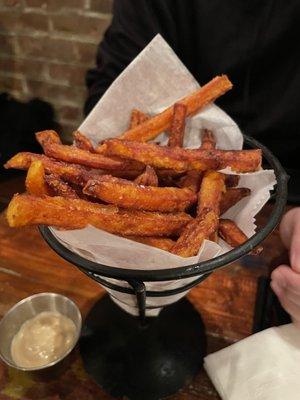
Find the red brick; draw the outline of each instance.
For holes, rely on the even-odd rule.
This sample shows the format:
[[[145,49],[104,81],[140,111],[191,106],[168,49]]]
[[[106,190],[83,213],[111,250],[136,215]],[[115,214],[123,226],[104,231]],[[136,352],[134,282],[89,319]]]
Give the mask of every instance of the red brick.
[[[52,99],[57,103],[67,101],[78,104],[83,106],[86,95],[86,91],[84,88],[73,86],[63,86],[43,81],[31,80],[27,80],[27,85],[29,92],[32,96],[36,96],[41,98]]]
[[[69,106],[61,105],[63,106],[57,106],[56,109],[59,120],[66,120],[78,123],[83,119],[83,116],[82,111],[83,107],[79,107]]]
[[[35,38],[27,36],[20,36],[18,39],[19,44],[20,48],[20,53],[23,55],[33,57],[31,56],[38,57],[42,57],[46,58],[47,57],[46,50],[46,43],[45,38]]]
[[[40,61],[34,60],[25,60],[17,59],[16,58],[15,63],[16,72],[23,73],[26,77],[43,78],[45,77],[45,67],[46,67],[45,63]]]
[[[17,8],[16,10],[1,10],[0,13],[0,22],[1,20],[0,29],[3,32],[20,32],[28,30],[32,31],[33,30],[37,30],[48,31],[48,18],[46,15],[33,13],[29,13],[19,12]]]
[[[6,58],[0,58],[0,70],[13,74],[14,73],[23,74],[27,77],[38,78],[43,79],[45,76],[45,63],[40,61],[28,60],[8,57]]]
[[[65,82],[76,85],[83,86],[85,85],[85,78],[86,70],[88,70],[84,67],[81,67],[77,65],[74,66],[62,64],[49,64],[48,69],[49,67],[49,74],[50,78],[55,80],[58,81]]]
[[[0,20],[1,22],[0,27],[0,31],[6,33],[10,32],[14,32],[17,28],[19,15],[20,14],[13,11],[7,10],[1,10],[0,13]]]
[[[20,0],[4,0],[4,2],[3,2],[5,6],[10,7],[20,7],[22,5],[22,1]]]
[[[97,12],[106,13],[111,13],[112,11],[113,4],[113,0],[91,0],[90,9]]]
[[[81,15],[71,14],[71,16],[69,13],[65,15],[55,15],[51,16],[54,31],[57,31],[71,34],[92,36],[100,40],[100,39],[104,32],[110,24],[110,20],[99,17],[90,17]]]
[[[77,58],[79,62],[89,66],[93,66],[95,63],[97,49],[97,45],[96,44],[86,43],[82,43],[78,42],[74,45],[77,51]]]
[[[3,91],[11,92],[12,91],[23,91],[23,80],[19,78],[7,76],[5,75],[0,75],[0,92]]]
[[[17,30],[23,30],[21,31],[28,30],[48,31],[48,16],[43,14],[33,13],[22,13],[19,20],[19,24],[17,28]]]
[[[36,7],[45,9],[53,11],[57,11],[62,8],[77,8],[82,9],[84,6],[84,0],[26,0],[26,5],[30,7]]]
[[[9,73],[14,73],[15,71],[15,60],[12,58],[0,58],[0,71],[6,72]]]
[[[20,53],[25,56],[32,57],[42,58],[46,60],[55,60],[69,62],[75,62],[77,54],[74,49],[73,42],[67,40],[50,38],[50,37],[39,37],[20,36],[19,39]]]
[[[17,41],[16,37],[13,36],[3,35],[1,35],[0,33],[0,47],[2,56],[4,54],[15,56],[14,55],[18,52]]]

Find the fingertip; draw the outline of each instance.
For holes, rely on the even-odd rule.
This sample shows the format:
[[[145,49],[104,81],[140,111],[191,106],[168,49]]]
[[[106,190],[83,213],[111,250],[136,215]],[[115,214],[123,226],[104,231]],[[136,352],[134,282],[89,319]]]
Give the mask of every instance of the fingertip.
[[[298,246],[292,246],[290,254],[290,258],[291,266],[294,271],[298,273],[300,273],[300,246],[298,243]]]
[[[271,278],[272,282],[273,280],[279,283],[281,283],[282,286],[285,285],[286,281],[286,277],[288,273],[289,275],[290,270],[291,270],[289,266],[285,265],[281,265],[276,268],[276,270],[275,268],[271,274]]]
[[[283,292],[283,288],[280,286],[276,280],[272,280],[270,283],[270,285],[274,293],[279,297],[281,297]]]

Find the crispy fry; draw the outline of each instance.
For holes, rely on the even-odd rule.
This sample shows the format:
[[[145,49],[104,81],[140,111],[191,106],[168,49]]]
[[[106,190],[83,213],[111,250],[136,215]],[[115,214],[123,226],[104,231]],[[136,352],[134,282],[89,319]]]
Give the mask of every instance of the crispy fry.
[[[178,186],[184,188],[188,188],[194,192],[197,193],[199,190],[201,179],[201,173],[197,171],[191,170],[186,173],[186,175],[182,176],[179,180],[178,182]]]
[[[209,150],[210,149],[214,149],[216,146],[216,141],[214,135],[211,130],[204,129],[201,135],[201,144],[200,148],[203,149]]]
[[[109,175],[104,175],[96,180],[90,180],[83,189],[83,193],[100,199],[108,203],[114,204],[118,206],[130,209],[167,212],[182,211],[195,202],[197,197],[191,190],[184,188],[183,189],[171,187],[162,187],[142,186],[132,182],[119,178],[113,177]]]
[[[149,116],[141,111],[137,109],[133,109],[131,113],[129,129],[135,128],[135,127],[149,119]]]
[[[246,242],[249,239],[240,228],[236,225],[234,221],[227,219],[220,219],[219,224],[219,234],[222,239],[232,247],[234,248],[239,246]],[[251,251],[251,254],[256,255],[260,253],[263,249],[260,245],[259,247]]]
[[[216,230],[218,226],[218,219],[215,213],[208,209],[204,209],[201,214],[193,220],[187,224],[175,245],[171,248],[171,252],[182,257],[188,257],[195,256],[198,252],[202,244],[204,239],[209,239]]]
[[[214,169],[218,170],[226,167],[230,167],[237,172],[252,172],[258,169],[261,164],[261,150],[257,149],[253,150],[229,151],[211,149],[213,150],[193,149],[171,148],[166,146],[162,146],[152,143],[143,143],[114,139],[105,141],[106,150],[106,154],[113,156],[118,156],[138,161],[157,168],[161,168],[172,169],[181,172],[191,170],[204,171],[202,170]]]
[[[73,134],[74,143],[76,147],[93,153],[95,150],[91,141],[84,135],[79,131],[74,131]]]
[[[89,179],[96,179],[97,177],[102,175],[101,171],[91,170],[79,165],[66,163],[52,159],[44,155],[37,154],[28,152],[22,152],[17,154],[9,160],[4,166],[6,169],[12,168],[16,169],[27,170],[30,166],[32,162],[37,161],[41,161],[47,174],[56,174],[62,179],[75,184],[82,186],[86,184]]]
[[[220,208],[220,215],[224,214],[227,210],[233,206],[243,198],[250,195],[251,191],[249,188],[229,188],[223,195],[221,199]]]
[[[212,102],[232,88],[232,84],[226,75],[216,77],[196,91],[182,99],[177,101],[187,106],[187,117],[200,111],[203,107]],[[162,132],[170,129],[173,113],[173,105],[162,112],[134,128],[129,130],[121,135],[120,139],[141,141],[148,141],[153,139]]]
[[[239,182],[240,178],[240,176],[238,175],[230,175],[226,174],[225,181],[226,187],[228,188],[232,188],[237,186]]]
[[[42,145],[44,151],[47,156],[66,162],[78,164],[97,169],[112,170],[124,170],[128,169],[141,170],[145,167],[139,163],[134,162],[120,159],[116,158],[107,157],[103,155],[94,153],[71,146],[54,143],[48,141]]]
[[[146,166],[146,167],[145,171],[134,180],[135,183],[139,185],[150,186],[158,187],[158,178],[156,173],[154,169],[150,166]]]
[[[183,146],[183,142],[185,126],[185,120],[187,111],[187,107],[185,104],[179,103],[175,103],[173,109],[173,113],[172,117],[170,130],[168,144],[171,147],[177,147],[175,146],[181,147]]]
[[[215,213],[218,218],[220,214],[220,204],[222,195],[225,191],[225,178],[224,174],[214,171],[207,171],[204,175],[198,196],[198,200],[197,215],[200,215],[204,209],[210,209]]]
[[[28,170],[25,183],[26,189],[28,193],[39,196],[49,194],[46,183],[45,182],[45,173],[43,165],[41,161],[35,161],[33,162],[32,162]]]
[[[74,189],[65,182],[58,176],[53,174],[50,174],[45,176],[45,180],[47,184],[51,189],[55,196],[60,196],[74,199],[79,198],[79,197]]]
[[[48,143],[62,144],[59,136],[56,131],[52,130],[44,130],[46,131],[41,131],[36,133],[36,138],[40,145],[43,147]]]
[[[61,197],[52,197],[46,196],[40,197],[25,194],[21,195],[15,195],[11,201],[7,210],[7,218],[8,222],[11,227],[19,227],[29,225],[37,225],[42,224],[51,225],[68,229],[78,229],[83,228],[90,224],[97,228],[113,233],[121,235],[138,236],[167,236],[178,234],[191,219],[190,216],[184,213],[175,213],[165,214],[140,211],[118,210],[117,207],[109,205],[101,205],[78,199],[68,199]]]
[[[150,237],[130,236],[125,237],[125,238],[138,242],[167,251],[171,251],[169,250],[175,245],[175,241],[172,240],[172,239],[160,237]]]

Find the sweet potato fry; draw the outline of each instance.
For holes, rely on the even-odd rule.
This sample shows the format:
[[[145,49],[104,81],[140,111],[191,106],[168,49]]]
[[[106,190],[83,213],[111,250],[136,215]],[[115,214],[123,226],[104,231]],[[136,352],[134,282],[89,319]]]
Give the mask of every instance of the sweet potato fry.
[[[240,176],[238,175],[230,175],[226,174],[225,179],[225,183],[227,188],[232,188],[237,186],[239,182],[240,178]]]
[[[220,208],[220,215],[224,214],[227,210],[233,206],[243,198],[250,195],[251,191],[249,188],[229,188],[223,195],[221,199]]]
[[[45,130],[36,133],[36,138],[40,145],[43,147],[48,143],[50,143],[61,144],[61,140],[59,136],[56,131],[52,130]]]
[[[197,215],[200,215],[204,209],[210,209],[215,213],[218,218],[220,214],[220,204],[222,195],[225,191],[225,178],[224,174],[214,171],[208,171],[204,174],[198,196]]]
[[[73,134],[74,143],[76,147],[93,153],[95,150],[91,141],[84,135],[79,131],[74,131]]]
[[[211,130],[204,129],[201,135],[201,144],[200,148],[208,150],[213,149],[216,147],[216,141],[214,135]]]
[[[67,229],[79,229],[91,225],[97,228],[116,234],[130,236],[167,236],[178,234],[191,219],[189,215],[182,213],[165,214],[140,211],[120,210],[116,206],[95,204],[81,199],[68,199],[61,197],[52,197],[46,196],[40,197],[25,194],[21,195],[15,195],[11,201],[7,210],[7,218],[8,222],[11,227],[19,227],[29,225],[37,225],[42,224],[60,227]]]
[[[45,195],[49,194],[49,193],[45,180],[45,171],[43,165],[41,161],[36,161],[32,162],[28,170],[25,182],[26,189],[28,193],[39,196]]]
[[[210,238],[211,236],[216,230],[218,226],[218,218],[214,212],[208,209],[204,209],[201,214],[193,220],[187,224],[176,243],[171,249],[171,252],[182,257],[190,257],[195,256],[198,252],[204,240]]]
[[[134,128],[140,124],[144,122],[149,119],[149,116],[141,111],[137,109],[133,109],[131,113],[130,122],[129,128],[131,129]]]
[[[258,169],[261,164],[261,150],[257,149],[253,150],[229,151],[212,149],[212,150],[195,149],[171,148],[166,146],[162,146],[152,143],[143,143],[114,139],[105,141],[106,150],[106,154],[112,156],[118,156],[129,159],[138,161],[156,168],[161,168],[172,169],[176,171],[182,172],[190,170],[194,170],[201,171],[211,169],[217,170],[229,167],[238,172],[252,172]]]
[[[197,171],[191,170],[192,171],[188,171],[184,176],[180,178],[178,182],[178,186],[183,188],[187,188],[191,190],[196,193],[199,191],[200,184],[201,180],[201,173]]]
[[[71,146],[48,142],[43,145],[43,149],[46,155],[53,158],[70,163],[80,164],[91,168],[109,170],[123,170],[130,169],[128,170],[137,169],[141,170],[145,167],[139,163],[104,156],[104,155],[92,153],[88,151],[77,148],[75,146]]]
[[[152,186],[157,187],[158,185],[158,178],[156,173],[154,169],[150,166],[146,166],[146,167],[145,171],[134,180],[135,183],[139,185],[148,186]]]
[[[124,236],[125,238],[138,242],[167,251],[171,251],[169,250],[175,245],[175,241],[172,240],[172,239],[160,237],[151,237],[131,236]]]
[[[187,117],[200,111],[203,107],[212,102],[232,88],[232,84],[226,75],[218,76],[191,94],[178,101],[187,107]],[[120,139],[138,141],[142,142],[152,140],[162,132],[170,129],[173,113],[173,105],[162,112],[134,128],[127,131],[120,136]]]
[[[50,174],[45,176],[45,180],[47,184],[50,188],[54,194],[56,196],[60,196],[68,198],[76,199],[79,198],[79,197],[74,189],[65,182],[58,176],[53,174]]]
[[[12,168],[16,169],[27,170],[30,166],[32,162],[37,161],[41,161],[45,170],[46,174],[56,174],[62,179],[75,184],[82,186],[90,179],[95,179],[103,174],[101,171],[91,170],[79,165],[66,163],[52,159],[44,155],[37,154],[28,152],[22,152],[17,154],[9,160],[7,162],[4,166],[6,169]]]
[[[181,147],[183,146],[183,142],[185,126],[185,120],[187,111],[187,107],[185,104],[179,103],[175,103],[173,108],[173,112],[170,129],[168,144],[171,147],[177,147],[175,146]]]
[[[222,239],[232,247],[234,248],[239,246],[246,242],[248,238],[244,233],[236,224],[234,221],[227,219],[220,219],[219,224],[219,234]],[[251,254],[255,255],[259,254],[262,250],[263,248],[260,246],[255,249],[251,251]]]
[[[171,187],[162,187],[142,186],[130,181],[108,175],[104,175],[95,180],[90,180],[83,189],[83,193],[100,199],[108,203],[117,205],[124,208],[131,209],[153,211],[169,212],[182,211],[195,202],[197,197],[191,190],[184,188],[183,189]]]

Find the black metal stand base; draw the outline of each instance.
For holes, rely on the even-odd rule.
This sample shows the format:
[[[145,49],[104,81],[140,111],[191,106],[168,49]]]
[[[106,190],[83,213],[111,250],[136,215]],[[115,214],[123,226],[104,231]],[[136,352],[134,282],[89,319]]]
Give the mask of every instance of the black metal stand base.
[[[131,400],[156,400],[176,392],[190,379],[194,377],[201,367],[206,350],[206,340],[203,322],[200,316],[191,304],[185,299],[163,309],[158,318],[147,318],[143,327],[138,319],[131,316],[124,312],[111,301],[109,297],[105,296],[93,308],[85,321],[80,342],[80,350],[86,371],[108,392],[117,398],[125,396]]]

